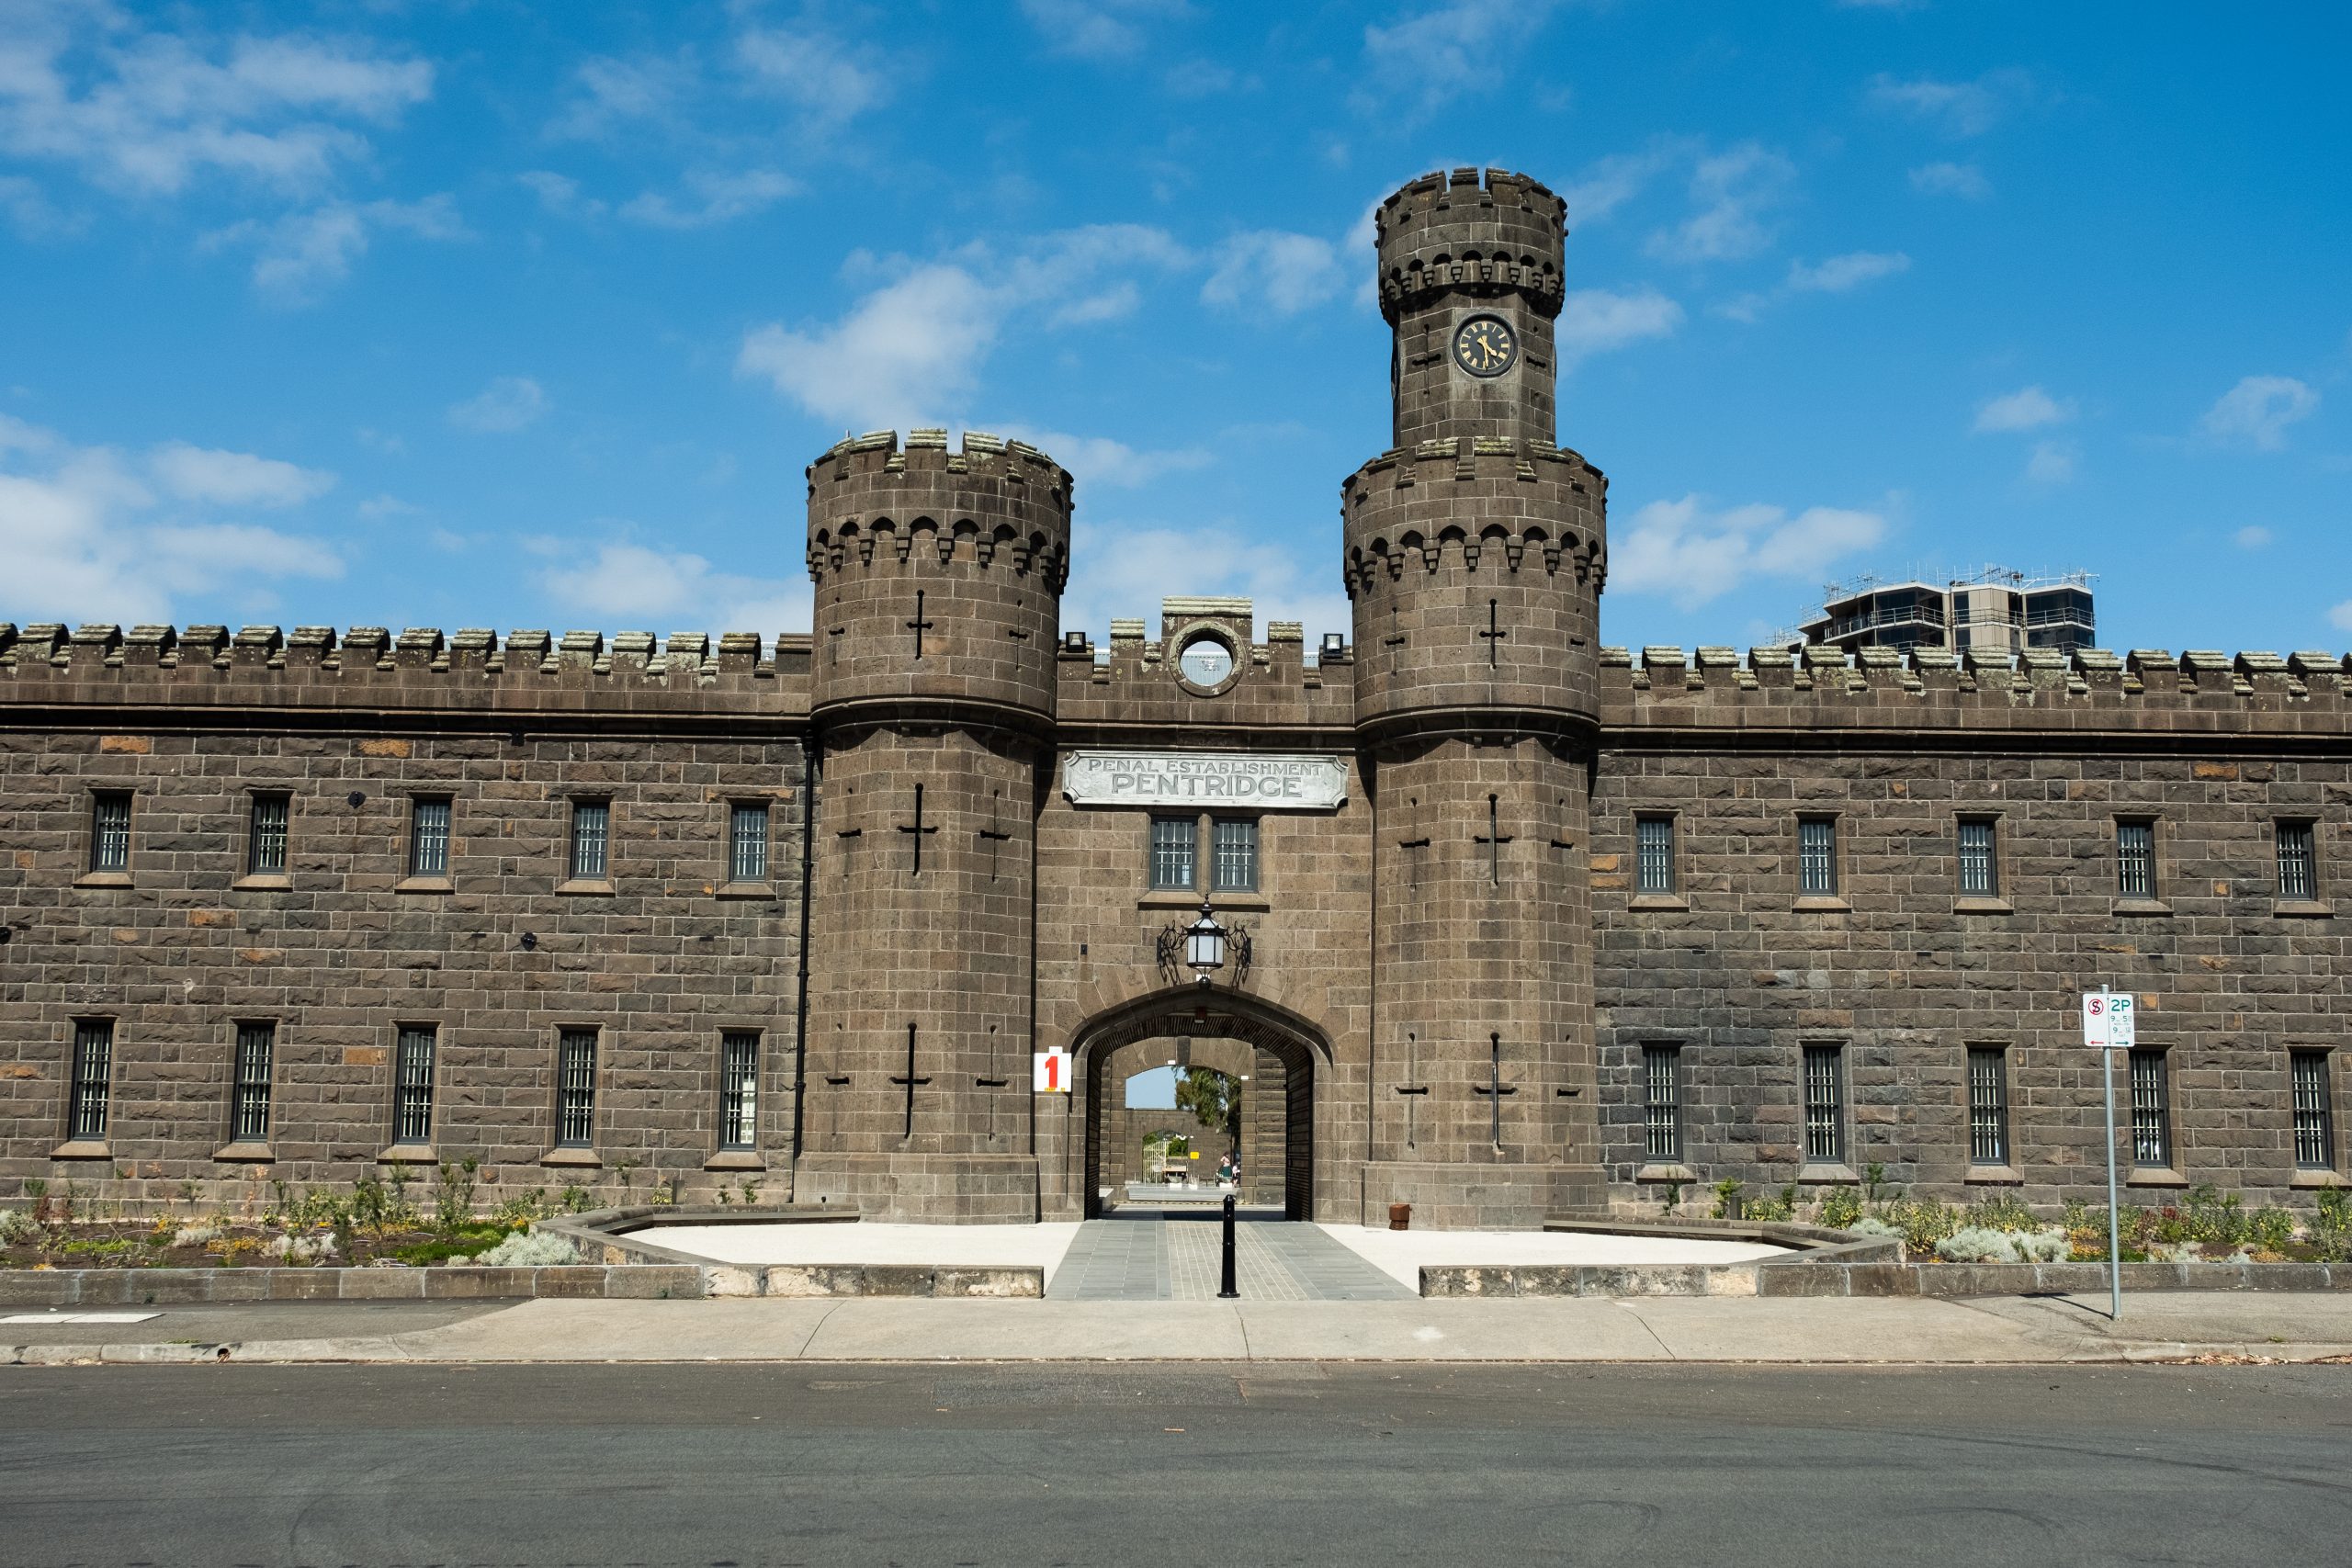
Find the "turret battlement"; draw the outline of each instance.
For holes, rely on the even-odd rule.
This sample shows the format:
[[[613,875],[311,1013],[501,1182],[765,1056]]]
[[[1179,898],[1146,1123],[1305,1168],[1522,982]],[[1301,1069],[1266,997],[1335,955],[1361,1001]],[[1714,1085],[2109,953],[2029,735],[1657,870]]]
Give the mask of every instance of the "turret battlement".
[[[1389,197],[1375,212],[1379,255],[1379,291],[1384,312],[1392,324],[1428,296],[1447,291],[1492,295],[1518,292],[1544,318],[1557,316],[1564,295],[1562,264],[1566,230],[1566,203],[1538,180],[1498,169],[1459,168],[1425,175]]]
[[[1421,442],[1410,450],[1392,450],[1364,465],[1341,488],[1348,552],[1344,573],[1351,596],[1372,588],[1382,575],[1394,581],[1412,564],[1433,573],[1450,559],[1462,570],[1517,572],[1530,564],[1555,574],[1565,568],[1597,592],[1606,576],[1606,547],[1600,524],[1607,479],[1574,451],[1538,443],[1466,436]]]
[[[878,432],[840,442],[808,466],[808,571],[818,583],[851,566],[872,567],[877,559],[906,564],[922,551],[944,564],[1004,565],[1019,575],[1035,571],[1056,594],[1067,581],[1072,482],[1069,472],[1035,447],[978,432],[966,433],[961,449],[950,449],[944,429],[909,431],[903,445],[895,432]]]

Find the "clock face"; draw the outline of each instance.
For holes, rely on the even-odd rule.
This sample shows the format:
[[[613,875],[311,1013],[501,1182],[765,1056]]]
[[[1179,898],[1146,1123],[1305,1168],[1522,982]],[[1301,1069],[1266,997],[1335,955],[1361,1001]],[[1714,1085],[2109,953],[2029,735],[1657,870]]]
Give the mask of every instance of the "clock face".
[[[1178,665],[1183,677],[1196,686],[1214,687],[1223,682],[1232,671],[1234,661],[1232,652],[1223,642],[1213,637],[1199,637],[1184,645],[1179,655]]]
[[[1456,364],[1475,377],[1488,378],[1501,375],[1515,366],[1520,349],[1516,333],[1507,322],[1492,315],[1478,315],[1463,321],[1453,335],[1453,352]]]

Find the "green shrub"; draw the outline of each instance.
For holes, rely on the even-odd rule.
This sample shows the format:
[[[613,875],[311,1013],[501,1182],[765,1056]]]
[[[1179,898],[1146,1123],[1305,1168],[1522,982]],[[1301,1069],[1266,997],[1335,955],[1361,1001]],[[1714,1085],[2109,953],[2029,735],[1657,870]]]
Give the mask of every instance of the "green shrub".
[[[2309,1228],[2309,1238],[2324,1260],[2331,1262],[2352,1262],[2352,1190],[2340,1188],[2323,1189],[2318,1197],[2316,1213]]]
[[[2293,1216],[2286,1210],[2274,1206],[2267,1206],[2256,1212],[2250,1218],[2248,1226],[2251,1242],[2261,1249],[2274,1253],[2283,1252],[2292,1242],[2295,1229]]]
[[[495,1246],[471,1259],[478,1265],[499,1267],[541,1267],[571,1265],[578,1261],[577,1248],[570,1240],[560,1236],[530,1232],[515,1232],[508,1235]]]
[[[1962,1211],[1932,1200],[1898,1199],[1885,1204],[1881,1216],[1903,1234],[1908,1250],[1920,1254],[1931,1253],[1938,1244],[1962,1227]]]
[[[2019,1230],[1971,1226],[1960,1228],[1936,1244],[1935,1256],[1947,1261],[1993,1263],[2030,1263],[2057,1261],[2069,1256],[2072,1245],[2065,1232],[2056,1228]]]
[[[445,1235],[453,1235],[471,1221],[477,1185],[478,1158],[469,1156],[458,1161],[439,1162],[435,1194],[435,1229]]]
[[[2044,1223],[2013,1194],[1997,1193],[1971,1205],[1966,1213],[1965,1226],[2007,1232],[2027,1232],[2041,1229]]]
[[[1862,1195],[1854,1188],[1840,1187],[1832,1190],[1822,1197],[1817,1215],[1818,1223],[1825,1226],[1837,1229],[1851,1229],[1862,1217]]]
[[[1718,1220],[1736,1220],[1742,1217],[1743,1209],[1742,1197],[1744,1183],[1736,1179],[1725,1179],[1713,1184],[1716,1201],[1712,1211],[1712,1217]]]

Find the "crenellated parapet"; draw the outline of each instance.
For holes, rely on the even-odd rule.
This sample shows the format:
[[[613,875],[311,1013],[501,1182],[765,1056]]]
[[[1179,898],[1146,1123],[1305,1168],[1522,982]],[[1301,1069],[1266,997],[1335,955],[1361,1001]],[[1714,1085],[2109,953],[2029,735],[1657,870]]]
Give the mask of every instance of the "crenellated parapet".
[[[1306,662],[1306,633],[1300,622],[1270,622],[1263,641],[1240,643],[1231,682],[1209,694],[1181,679],[1170,638],[1146,637],[1143,620],[1114,620],[1109,646],[1100,649],[1084,632],[1066,633],[1057,649],[1057,733],[1063,744],[1105,743],[1121,734],[1164,735],[1170,727],[1216,729],[1229,734],[1312,734],[1324,743],[1342,740],[1353,724],[1351,651],[1342,639],[1320,643],[1317,663]]]
[[[882,432],[838,444],[808,467],[808,558],[815,588],[812,704],[822,720],[931,718],[1039,729],[1052,717],[1059,595],[1068,577],[1072,489],[1069,473],[1033,446],[970,432],[951,450],[944,430],[915,430],[904,438]]]
[[[2352,734],[2352,658],[2326,652],[2131,651],[2027,649],[2013,660],[1941,649],[1823,649],[1700,648],[1602,649],[1601,720],[1611,742],[1639,745],[1645,735],[1698,734],[1718,746],[1736,736],[1850,737],[1857,731],[1902,732],[1914,743],[1970,745],[2013,731],[2046,746],[2070,732],[2104,744],[2177,745],[2190,736],[2302,738],[2335,746]]]
[[[1546,186],[1529,176],[1501,170],[1466,167],[1424,175],[1386,198],[1376,210],[1379,294],[1384,313],[1393,325],[1420,302],[1442,293],[1518,294],[1546,320],[1559,314],[1564,295],[1561,263],[1566,230],[1566,204]]]

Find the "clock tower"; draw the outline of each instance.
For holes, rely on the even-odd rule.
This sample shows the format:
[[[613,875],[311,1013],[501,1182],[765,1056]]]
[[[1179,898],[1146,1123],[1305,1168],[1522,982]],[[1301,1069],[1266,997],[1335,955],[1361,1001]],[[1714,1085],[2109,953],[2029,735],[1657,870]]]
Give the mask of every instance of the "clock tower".
[[[1343,485],[1347,582],[1354,610],[1356,736],[1374,813],[1372,1145],[1361,1197],[1367,1224],[1401,1201],[1440,1227],[1511,1227],[1602,1204],[1595,1060],[1588,820],[1598,735],[1598,600],[1606,570],[1603,476],[1555,442],[1553,323],[1561,307],[1565,207],[1537,181],[1498,170],[1425,175],[1389,198],[1378,211],[1381,305],[1394,330],[1395,445]]]

